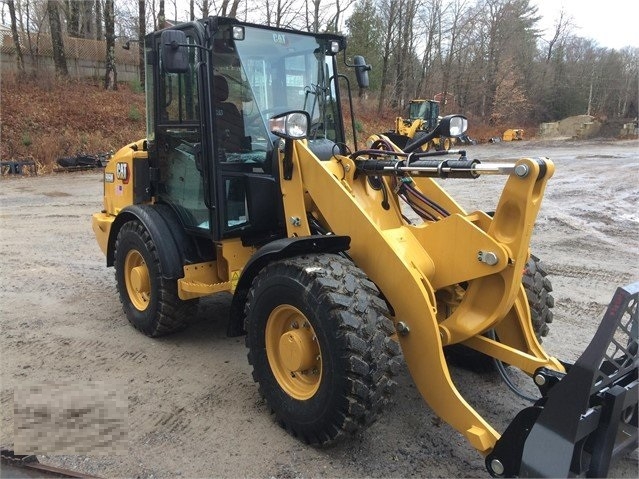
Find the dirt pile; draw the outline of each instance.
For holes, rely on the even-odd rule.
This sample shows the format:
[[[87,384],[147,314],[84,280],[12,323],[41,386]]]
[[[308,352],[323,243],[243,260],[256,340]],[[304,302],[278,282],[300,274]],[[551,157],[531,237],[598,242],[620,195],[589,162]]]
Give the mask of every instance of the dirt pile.
[[[570,117],[557,122],[541,123],[539,130],[539,136],[549,138],[563,137],[570,138],[581,138],[579,139],[591,138],[597,135],[601,129],[601,122],[594,117],[589,115],[579,115]]]

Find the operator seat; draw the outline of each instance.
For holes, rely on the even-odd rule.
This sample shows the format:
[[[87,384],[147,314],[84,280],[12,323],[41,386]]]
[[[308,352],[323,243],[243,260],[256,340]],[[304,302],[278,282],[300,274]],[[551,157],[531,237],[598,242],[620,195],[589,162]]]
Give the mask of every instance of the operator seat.
[[[229,94],[229,88],[226,80],[223,76],[217,75],[214,78],[214,106],[217,137],[220,147],[229,152],[240,152],[247,149],[243,147],[245,141],[244,126],[242,115],[235,104],[227,101]]]

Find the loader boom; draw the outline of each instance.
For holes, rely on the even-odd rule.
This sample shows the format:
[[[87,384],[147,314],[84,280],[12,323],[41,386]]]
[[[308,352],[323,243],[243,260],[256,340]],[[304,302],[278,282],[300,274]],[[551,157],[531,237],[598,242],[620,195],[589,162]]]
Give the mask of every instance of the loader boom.
[[[551,161],[523,159],[515,164],[492,221],[483,213],[466,214],[458,205],[454,214],[430,224],[410,225],[403,219],[399,202],[393,201],[388,209],[381,208],[384,193],[370,188],[367,175],[358,175],[357,158],[339,157],[327,162],[313,161],[313,155],[302,142],[297,142],[293,154],[293,170],[303,182],[304,193],[284,194],[285,211],[293,217],[305,218],[309,214],[323,221],[330,232],[351,237],[349,256],[378,286],[392,308],[402,350],[412,376],[422,395],[437,414],[467,437],[473,447],[485,453],[493,447],[499,435],[461,396],[452,382],[443,352],[443,346],[467,341],[496,326],[506,317],[509,321],[501,327],[517,340],[511,344],[492,341],[483,345],[486,351],[508,360],[531,374],[540,366],[563,370],[559,362],[543,353],[532,333],[524,328],[529,313],[521,284],[521,273],[528,258],[528,245],[545,186],[555,169]],[[453,315],[441,322],[437,320],[438,309],[436,291],[461,282],[468,282],[467,294]],[[428,197],[433,190],[441,194],[439,186],[431,178],[420,178],[419,187]],[[289,236],[304,234],[306,222],[296,225],[289,221]],[[495,254],[495,264],[488,264],[477,258],[480,252]],[[385,188],[393,190],[388,177],[384,176]],[[301,200],[304,196],[312,205],[309,209]],[[287,189],[290,182],[281,177],[282,185]]]

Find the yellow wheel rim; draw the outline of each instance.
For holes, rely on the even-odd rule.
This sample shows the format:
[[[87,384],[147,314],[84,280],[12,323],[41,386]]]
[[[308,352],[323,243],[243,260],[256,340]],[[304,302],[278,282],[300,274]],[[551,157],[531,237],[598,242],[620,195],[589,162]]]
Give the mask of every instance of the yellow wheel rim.
[[[298,400],[307,400],[315,394],[319,388],[322,375],[322,362],[321,353],[317,337],[313,328],[303,313],[292,305],[280,305],[271,312],[267,320],[265,335],[267,358],[274,376],[282,389],[290,396]]]
[[[128,296],[133,304],[138,310],[143,311],[148,307],[151,295],[151,287],[148,268],[142,255],[136,250],[132,250],[127,253],[124,263],[124,278]]]

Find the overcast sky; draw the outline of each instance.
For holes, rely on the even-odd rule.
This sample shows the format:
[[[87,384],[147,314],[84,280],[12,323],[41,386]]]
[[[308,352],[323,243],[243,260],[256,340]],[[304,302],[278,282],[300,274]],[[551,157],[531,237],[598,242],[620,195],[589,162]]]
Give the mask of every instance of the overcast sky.
[[[537,6],[542,19],[540,23],[541,28],[547,30],[546,39],[552,36],[554,24],[559,15],[560,10],[563,6],[565,11],[573,20],[573,33],[579,36],[595,40],[599,46],[618,49],[628,46],[639,47],[639,0],[531,0],[531,3]],[[177,0],[179,18],[184,19],[188,17],[188,0]],[[170,18],[173,14],[172,3],[167,1],[167,14]],[[293,0],[297,2],[302,2],[305,0]]]
[[[564,10],[573,20],[575,34],[582,37],[594,39],[601,47],[620,49],[626,46],[639,47],[639,0],[532,0],[533,4],[537,5],[539,13],[543,17],[540,26],[549,29],[546,38],[552,37],[552,29],[563,5]]]

